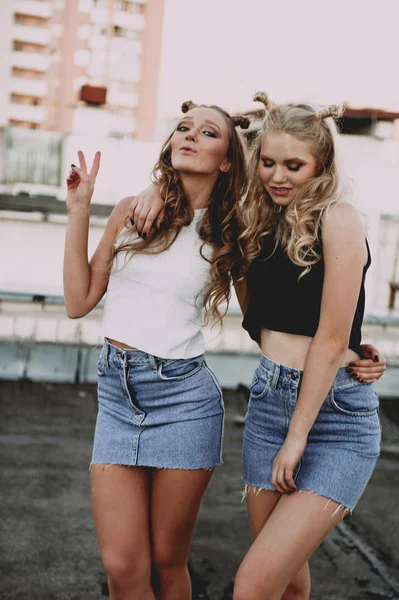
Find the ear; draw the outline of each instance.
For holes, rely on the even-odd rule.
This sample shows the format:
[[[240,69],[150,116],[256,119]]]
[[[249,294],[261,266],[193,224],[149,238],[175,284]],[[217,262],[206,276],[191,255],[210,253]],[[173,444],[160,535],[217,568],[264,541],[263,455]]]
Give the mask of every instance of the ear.
[[[231,167],[231,162],[226,158],[220,166],[219,169],[220,172],[226,173],[230,171]]]

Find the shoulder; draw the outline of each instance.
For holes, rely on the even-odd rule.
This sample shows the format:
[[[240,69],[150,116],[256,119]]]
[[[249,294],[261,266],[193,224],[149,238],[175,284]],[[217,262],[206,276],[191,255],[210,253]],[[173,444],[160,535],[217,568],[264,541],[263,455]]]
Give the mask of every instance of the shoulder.
[[[322,238],[324,242],[334,239],[340,239],[349,238],[353,240],[360,239],[364,239],[365,235],[365,224],[362,216],[353,205],[346,201],[342,201],[333,205],[327,209],[324,215],[322,225]]]
[[[126,221],[129,216],[129,212],[128,212],[130,205],[134,199],[134,196],[127,196],[119,201],[115,206],[109,218],[108,224],[114,230],[119,233],[123,228],[126,224]]]

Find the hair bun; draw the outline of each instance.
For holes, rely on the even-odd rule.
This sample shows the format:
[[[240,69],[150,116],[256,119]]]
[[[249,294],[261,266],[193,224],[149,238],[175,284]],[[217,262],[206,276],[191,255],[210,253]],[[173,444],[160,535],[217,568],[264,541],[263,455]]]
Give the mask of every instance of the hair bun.
[[[274,102],[272,102],[266,92],[262,91],[258,92],[253,95],[253,100],[256,101],[263,103],[267,112],[270,112],[275,106]]]
[[[318,121],[320,121],[320,122],[325,119],[331,117],[338,117],[342,116],[342,115],[344,108],[345,107],[333,104],[324,107],[319,110],[316,115]]]
[[[194,108],[196,108],[198,105],[193,102],[194,101],[189,100],[182,103],[184,104],[181,105],[181,109],[183,113],[186,113]]]
[[[231,118],[233,122],[236,127],[238,126],[242,129],[248,129],[250,125],[251,122],[249,118],[245,116],[241,115],[236,115],[231,117]]]

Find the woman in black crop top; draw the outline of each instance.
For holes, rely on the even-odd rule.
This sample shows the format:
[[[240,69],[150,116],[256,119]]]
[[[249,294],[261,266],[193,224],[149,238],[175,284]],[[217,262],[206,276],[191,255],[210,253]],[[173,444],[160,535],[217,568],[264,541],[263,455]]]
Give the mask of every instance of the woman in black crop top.
[[[245,315],[243,325],[262,350],[261,360],[253,378],[244,434],[243,467],[247,504],[254,542],[238,571],[233,600],[289,599],[308,600],[310,591],[309,557],[338,522],[354,508],[372,473],[379,455],[380,433],[377,397],[371,384],[357,381],[348,365],[358,360],[364,307],[364,279],[371,260],[361,216],[345,199],[345,191],[336,151],[336,129],[331,117],[339,115],[337,107],[317,108],[304,104],[274,105],[263,92],[253,97],[265,105],[265,119],[253,148],[249,166],[251,185],[243,206],[243,231],[240,242],[247,266],[246,280],[237,284],[237,293]]]
[[[334,124],[328,117],[335,114],[335,109],[317,110],[308,105],[276,107],[263,95],[257,95],[266,104],[267,116],[250,161],[252,185],[243,205],[244,228],[239,240],[247,268],[246,278],[236,283],[236,290],[245,316],[243,325],[260,345],[263,355],[253,379],[244,437],[244,477],[249,517],[255,541],[237,575],[233,600],[284,599],[308,600],[310,584],[307,558],[347,511],[352,509],[370,476],[378,455],[380,430],[377,412],[377,398],[369,382],[381,377],[385,362],[359,361],[360,331],[364,308],[364,279],[370,258],[361,220],[355,210],[343,201],[342,182],[335,155]],[[148,232],[154,220],[162,218],[163,203],[156,185],[133,200],[130,210],[139,231]],[[367,349],[374,357],[378,351],[372,347]]]

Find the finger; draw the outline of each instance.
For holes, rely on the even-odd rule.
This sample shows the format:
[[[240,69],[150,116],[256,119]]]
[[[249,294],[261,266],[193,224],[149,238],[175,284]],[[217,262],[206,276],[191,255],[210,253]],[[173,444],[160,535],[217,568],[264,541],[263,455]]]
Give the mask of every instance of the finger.
[[[276,466],[275,469],[274,482],[272,479],[272,482],[277,491],[281,493],[284,493],[289,490],[285,482],[284,475],[284,471],[282,467],[280,466]]]
[[[363,359],[361,360],[353,361],[348,364],[349,369],[350,368],[357,367],[367,367],[367,368],[371,367],[375,367],[375,366],[380,364],[381,363],[376,363],[371,359]]]
[[[79,168],[74,165],[72,166],[71,164],[71,170],[74,174],[75,178],[83,179],[87,179],[87,176],[83,170]]]
[[[139,233],[143,233],[143,229],[147,216],[149,212],[149,209],[143,207],[140,212],[140,214],[137,220],[137,229]]]
[[[363,374],[366,373],[382,373],[386,370],[386,366],[380,365],[382,366],[359,367],[352,367],[348,369],[348,372],[351,373]]]
[[[287,485],[290,490],[295,490],[296,488],[296,486],[293,477],[293,470],[291,469],[287,469],[286,468],[284,478],[285,476],[285,481]]]
[[[164,218],[165,210],[166,209],[162,209],[158,215],[158,216],[156,220],[156,227],[159,228]]]
[[[100,167],[101,157],[101,153],[100,151],[96,151],[93,161],[92,167],[90,171],[90,178],[95,179],[98,173]]]
[[[146,234],[150,231],[155,219],[157,216],[157,211],[153,209],[150,209],[145,220],[142,230],[142,232]]]
[[[362,356],[366,357],[367,358],[372,358],[376,363],[376,358],[379,358],[380,354],[381,354],[379,350],[374,345],[370,344],[364,344],[361,349],[362,351]]]
[[[80,167],[81,170],[85,172],[86,175],[87,173],[87,167],[85,157],[83,152],[82,151],[78,151],[78,156]]]
[[[134,198],[130,205],[129,206],[128,211],[128,215],[131,220],[133,220],[135,211],[138,205],[138,199],[139,198],[135,197]]]
[[[364,374],[366,375],[363,375],[356,379],[361,383],[369,383],[367,384],[373,383],[379,379],[382,375],[383,374],[378,375],[374,374],[376,375],[370,374],[371,375]]]

